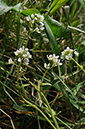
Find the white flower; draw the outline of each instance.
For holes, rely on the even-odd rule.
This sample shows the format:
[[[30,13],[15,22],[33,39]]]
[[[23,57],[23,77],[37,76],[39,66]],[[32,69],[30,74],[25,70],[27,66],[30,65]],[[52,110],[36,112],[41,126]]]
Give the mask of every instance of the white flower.
[[[59,63],[59,66],[63,65],[61,64],[63,63]]]
[[[70,60],[72,57],[73,49],[71,49],[68,47],[62,52],[61,53],[61,59],[65,60],[64,59]]]
[[[25,63],[26,64],[30,63],[29,62],[29,58],[32,58],[32,56],[28,50],[28,48],[25,48],[23,45],[20,49],[15,51],[14,53],[18,58],[18,62],[22,62],[21,61]]]
[[[53,62],[59,61],[58,60],[59,56],[56,56],[54,53],[53,56]]]
[[[24,50],[24,46],[23,45],[21,49],[20,47],[20,49],[15,51],[14,53],[17,57],[19,54],[22,54]]]
[[[26,54],[21,55],[23,56],[24,59],[27,55],[28,54]]]
[[[49,56],[47,55],[48,60],[52,60],[53,59],[53,55],[51,53]]]
[[[40,22],[41,26],[44,26],[44,23],[42,22]]]
[[[51,53],[48,57],[48,54],[47,57],[50,63],[47,65],[45,62],[44,67],[47,67],[48,68],[50,64],[50,68],[51,67],[61,66],[62,64],[60,61],[59,56],[57,56],[54,54],[52,55]]]
[[[61,62],[60,64],[60,59],[56,59],[55,62],[53,61],[52,67],[61,66],[62,64]]]
[[[32,20],[31,20],[32,24],[36,21]]]
[[[17,56],[19,52],[19,50],[18,50],[13,53]]]
[[[25,58],[24,61],[25,64],[29,64],[29,59],[27,58]]]
[[[14,63],[13,62],[11,58],[8,60],[9,65],[10,64]]]
[[[68,51],[73,52],[73,49],[71,49],[68,47],[64,50],[65,52]]]
[[[18,62],[21,62],[21,58],[18,58]]]
[[[25,48],[26,52],[28,51],[28,48]]]
[[[74,51],[75,56],[78,57],[79,56],[79,52]]]
[[[37,15],[38,19],[38,22],[43,22],[44,18],[44,16],[39,14]]]
[[[26,17],[26,20],[30,22],[28,22],[29,24],[28,23],[30,30],[30,31],[39,33],[41,32],[39,31],[44,29],[44,22],[43,24],[44,20],[44,16],[39,14],[34,14],[36,15],[32,14],[31,15],[31,16]]]
[[[37,21],[37,17],[36,17],[33,19]]]
[[[38,14],[36,14],[34,15],[38,17]]]
[[[22,54],[24,50],[24,46],[21,46],[23,47],[19,49],[19,53],[21,53]]]
[[[55,63],[55,59],[56,60],[60,57],[55,55],[55,54],[52,55],[51,53],[49,56],[47,55],[48,60],[53,60]]]
[[[34,14],[31,14],[31,17],[34,18],[35,17]]]
[[[30,53],[29,58],[31,58],[32,60],[32,55]]]
[[[44,67],[47,69],[51,68],[50,67],[50,63],[46,64],[47,63],[44,63]]]
[[[27,54],[27,58],[32,58],[32,56],[28,51]]]
[[[42,15],[40,15],[41,22],[45,21],[44,20],[44,16]]]
[[[72,58],[72,54],[70,53],[64,57],[68,60],[70,60]]]
[[[39,28],[35,28],[34,32],[35,31],[38,33],[40,33]]]
[[[31,19],[30,16],[26,17],[27,22],[28,21],[32,20]]]
[[[24,32],[26,32],[26,28],[24,26]]]
[[[44,30],[46,28],[42,27],[41,26],[40,30]]]

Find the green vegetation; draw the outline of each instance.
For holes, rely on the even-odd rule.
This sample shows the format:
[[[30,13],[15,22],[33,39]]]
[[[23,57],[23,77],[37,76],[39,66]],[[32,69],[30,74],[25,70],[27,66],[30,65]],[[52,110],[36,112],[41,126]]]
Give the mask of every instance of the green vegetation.
[[[85,8],[85,4],[83,0],[0,0],[0,129],[55,129],[85,129]]]

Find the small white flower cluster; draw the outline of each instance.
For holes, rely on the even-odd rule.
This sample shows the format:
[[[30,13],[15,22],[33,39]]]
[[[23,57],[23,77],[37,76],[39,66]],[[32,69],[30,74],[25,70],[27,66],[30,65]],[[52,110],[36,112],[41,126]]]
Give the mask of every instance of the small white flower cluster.
[[[53,55],[51,54],[48,56],[47,54],[47,59],[48,59],[50,63],[46,64],[47,63],[44,63],[44,67],[47,69],[49,69],[53,67],[60,66],[63,64],[60,62],[59,56],[56,56],[54,53]],[[76,57],[78,58],[79,54],[76,50],[75,48],[74,50],[69,48],[68,46],[64,51],[61,52],[61,59],[63,60],[67,59],[65,60],[71,60],[74,52],[75,56]]]
[[[60,61],[59,56],[57,56],[54,54],[52,55],[51,53],[48,57],[48,54],[47,57],[50,63],[46,64],[47,63],[44,63],[44,67],[47,69],[58,66],[61,66],[62,64]]]
[[[9,64],[12,64],[13,62],[13,61],[11,57],[8,61]]]
[[[31,16],[26,17],[27,22],[28,20],[30,31],[40,33],[41,30],[44,30],[44,22],[43,24],[44,20],[44,16],[39,14],[31,14]]]
[[[75,48],[75,50],[71,49],[68,47],[63,51],[61,53],[61,59],[65,60],[63,59],[71,60],[71,59],[73,55],[73,51],[75,55],[77,58],[79,55],[79,54],[76,50]]]
[[[29,64],[29,59],[33,57],[32,56],[29,52],[27,47],[26,49],[23,45],[20,49],[15,51],[14,53],[17,57],[18,55],[18,62],[22,62],[21,61],[25,64]],[[11,58],[8,60],[9,64],[12,64],[13,62]]]

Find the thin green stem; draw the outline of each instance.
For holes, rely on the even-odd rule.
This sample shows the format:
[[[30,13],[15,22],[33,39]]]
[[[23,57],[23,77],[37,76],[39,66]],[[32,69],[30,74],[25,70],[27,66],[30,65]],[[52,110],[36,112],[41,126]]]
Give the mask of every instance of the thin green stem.
[[[56,129],[56,128],[47,117],[38,107],[25,99],[22,95],[21,93],[21,95],[22,99],[31,106],[38,110],[44,117],[50,124],[54,129]]]
[[[35,86],[37,85],[35,85],[31,82],[29,81],[30,84],[34,87],[35,87],[36,90],[41,94],[45,101],[51,114],[51,115],[56,127],[58,128],[56,129],[60,129],[56,119],[55,118],[55,117],[50,106],[48,101],[44,94]],[[47,69],[46,71],[43,76],[45,76],[47,72]],[[43,77],[43,79],[44,79],[44,78]],[[43,82],[43,81],[42,80],[42,82]]]
[[[21,62],[18,64],[17,75],[18,77],[20,69]]]
[[[27,40],[25,48],[26,47],[28,46],[29,39],[31,35],[31,31],[30,30]]]
[[[43,93],[41,91],[41,94],[43,97],[47,105],[52,117],[55,124],[57,128],[58,129],[60,129],[56,119],[55,118],[55,117],[49,104],[47,99]]]
[[[61,78],[61,72],[59,64],[58,67],[59,75]]]
[[[51,108],[49,104],[47,99],[44,94],[40,91],[40,92],[44,99],[48,107],[52,117],[55,124],[57,128],[58,129],[60,129],[56,119],[55,118]],[[48,69],[47,69],[44,74],[41,81],[41,87],[45,76],[48,71]]]
[[[43,115],[44,117],[50,124],[54,129],[56,129],[56,128],[47,117],[38,107],[25,99],[22,95],[20,91],[19,91],[21,98],[27,103],[31,106],[33,107]],[[19,88],[19,84],[17,79],[17,84]]]
[[[81,65],[79,64],[72,58],[73,61],[81,68],[84,73],[85,73],[85,71]]]
[[[38,107],[25,99],[22,95],[20,91],[19,91],[22,99],[27,103],[33,107],[41,113],[44,117],[50,124],[54,129],[56,129],[56,128],[47,117]],[[39,93],[41,91],[34,86]],[[19,84],[17,79],[17,84],[19,88]],[[32,84],[30,81],[29,82]],[[59,128],[58,127],[58,129],[59,129]]]
[[[21,62],[18,64],[17,75],[17,83],[19,89],[19,81],[18,83],[19,79],[19,74]]]
[[[48,69],[47,69],[44,74],[41,81],[41,87],[45,76],[48,71]]]
[[[71,128],[64,122],[56,116],[56,120],[57,119],[67,127],[70,129],[73,129]]]

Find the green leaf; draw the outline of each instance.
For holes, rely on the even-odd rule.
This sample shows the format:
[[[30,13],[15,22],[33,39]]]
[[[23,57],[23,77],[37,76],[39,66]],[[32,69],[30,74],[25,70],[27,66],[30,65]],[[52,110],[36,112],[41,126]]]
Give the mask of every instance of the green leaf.
[[[48,24],[52,31],[55,36],[61,37],[62,33],[63,24],[53,19],[49,16],[47,16],[45,20],[46,20],[47,24]]]
[[[76,31],[80,33],[81,33],[85,34],[85,31],[82,30],[76,27],[69,26],[69,24],[66,28],[63,23],[61,23],[54,19],[49,16],[47,16],[46,19],[45,19],[47,23],[51,29],[54,35],[58,37],[64,37],[65,38],[69,36],[71,32]],[[73,25],[76,26],[78,24],[79,20],[78,20],[74,22]]]
[[[22,10],[22,3],[20,3],[14,6],[9,6],[2,0],[0,0],[0,15],[2,15],[7,12],[11,10],[18,11],[19,11],[19,8],[21,12]]]
[[[74,19],[75,19],[75,14],[77,6],[76,8],[76,2],[75,0],[72,6],[71,14],[70,18],[71,16],[71,20]]]
[[[23,15],[28,16],[29,15],[30,16],[32,14],[38,13],[40,12],[36,9],[30,8],[32,9],[23,10],[22,13]]]
[[[54,0],[51,7],[50,8],[50,15],[53,15],[61,6],[65,4],[68,0],[59,0],[57,3],[57,0]],[[55,5],[54,6],[54,4],[55,4]]]
[[[44,23],[46,30],[47,35],[50,42],[50,43],[53,53],[60,55],[60,54],[56,40],[51,29],[47,23],[48,22],[44,22]]]
[[[71,26],[76,27],[79,25],[80,21],[81,20],[77,20],[73,22],[72,21]]]
[[[54,35],[58,37],[68,37],[69,33],[70,35],[71,29],[65,27],[64,24],[59,22],[54,19],[53,19],[49,16],[47,16],[45,20],[46,20],[47,23],[51,29]]]
[[[57,4],[59,0],[54,0],[50,7],[50,9],[51,11],[53,7]]]
[[[84,9],[85,9],[85,4],[84,0],[79,0],[79,1]]]

